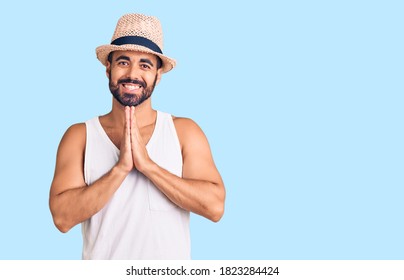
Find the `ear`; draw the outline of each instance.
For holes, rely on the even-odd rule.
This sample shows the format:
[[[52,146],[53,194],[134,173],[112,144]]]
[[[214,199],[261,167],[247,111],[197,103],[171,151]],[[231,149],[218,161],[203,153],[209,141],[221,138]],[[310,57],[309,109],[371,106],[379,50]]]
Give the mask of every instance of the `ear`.
[[[108,60],[107,62],[106,69],[106,75],[108,78],[108,79],[112,78],[110,76],[111,64]]]
[[[157,71],[156,85],[160,82],[162,75],[162,68],[159,68]]]

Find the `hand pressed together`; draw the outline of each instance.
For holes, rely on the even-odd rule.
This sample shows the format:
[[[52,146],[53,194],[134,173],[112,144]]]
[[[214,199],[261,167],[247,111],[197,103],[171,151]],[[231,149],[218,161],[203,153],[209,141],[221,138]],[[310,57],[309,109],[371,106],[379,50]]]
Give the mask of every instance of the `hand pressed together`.
[[[120,151],[120,157],[117,165],[121,167],[124,171],[128,173],[134,168],[135,168],[142,173],[146,166],[150,161],[146,148],[146,146],[140,133],[137,123],[134,106],[125,106],[125,125],[124,129],[123,138],[121,142]]]

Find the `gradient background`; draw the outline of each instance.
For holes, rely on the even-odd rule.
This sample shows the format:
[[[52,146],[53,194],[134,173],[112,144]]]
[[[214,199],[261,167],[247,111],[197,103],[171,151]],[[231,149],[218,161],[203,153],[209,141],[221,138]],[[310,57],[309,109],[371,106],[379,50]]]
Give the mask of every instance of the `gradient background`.
[[[403,49],[404,6],[402,1],[256,1],[34,1],[15,1],[0,3],[1,65],[1,118],[0,259],[81,259],[81,244],[80,225],[64,235],[54,228],[48,206],[49,189],[53,174],[57,147],[64,132],[70,125],[108,112],[112,104],[104,67],[95,58],[95,47],[110,42],[118,18],[124,13],[137,12],[158,16],[162,22],[165,39],[164,53],[178,60],[177,68],[164,76],[154,93],[153,104],[156,109],[192,118],[202,127],[209,139],[215,160],[227,187],[226,214],[217,225],[193,214],[191,226],[193,259],[404,259],[403,193],[404,143],[403,125],[404,64]]]

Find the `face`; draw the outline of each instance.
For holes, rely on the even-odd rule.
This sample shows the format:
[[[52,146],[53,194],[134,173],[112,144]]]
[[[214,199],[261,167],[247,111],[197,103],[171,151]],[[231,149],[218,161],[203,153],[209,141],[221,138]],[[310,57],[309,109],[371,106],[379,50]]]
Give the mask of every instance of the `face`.
[[[107,66],[107,73],[109,80],[109,87],[112,94],[119,103],[124,106],[137,106],[141,104],[151,96],[155,86],[159,82],[161,75],[161,69],[157,69],[157,58],[155,55],[146,53],[131,51],[115,51],[112,55],[112,59]]]

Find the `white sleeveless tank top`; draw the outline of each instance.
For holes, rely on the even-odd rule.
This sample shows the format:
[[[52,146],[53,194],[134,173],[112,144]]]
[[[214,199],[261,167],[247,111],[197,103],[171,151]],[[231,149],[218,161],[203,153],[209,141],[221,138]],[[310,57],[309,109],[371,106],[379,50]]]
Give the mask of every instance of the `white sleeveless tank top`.
[[[82,223],[83,247],[82,259],[190,259],[190,237],[189,226],[190,214],[173,203],[142,174],[134,169],[126,178],[110,200],[98,213]],[[87,137],[86,142],[84,172],[86,184],[90,185],[110,170],[117,162],[119,158],[119,150],[112,142],[99,122],[100,118],[96,117],[86,122],[86,129]],[[171,114],[157,111],[157,117],[154,131],[146,147],[150,158],[161,167],[178,176],[182,177],[182,157],[180,145]]]

